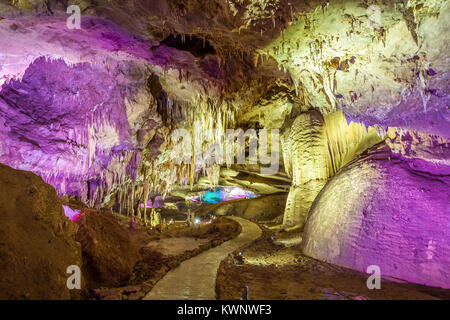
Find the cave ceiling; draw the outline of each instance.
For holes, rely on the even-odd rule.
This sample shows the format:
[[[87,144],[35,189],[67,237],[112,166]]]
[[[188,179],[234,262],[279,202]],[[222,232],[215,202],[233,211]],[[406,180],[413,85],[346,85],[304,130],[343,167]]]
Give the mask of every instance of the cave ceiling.
[[[387,133],[389,127],[417,131],[450,139],[448,99],[448,35],[450,6],[447,1],[433,0],[387,1],[213,0],[142,0],[112,1],[0,0],[0,161],[19,169],[33,171],[57,188],[58,193],[77,195],[94,206],[108,202],[111,191],[121,190],[131,181],[153,184],[155,193],[189,193],[212,185],[238,185],[258,193],[273,193],[288,190],[290,180],[282,164],[279,174],[269,177],[259,175],[259,166],[245,165],[210,169],[174,165],[169,159],[171,145],[170,132],[177,127],[191,127],[198,119],[206,129],[219,122],[222,128],[284,129],[290,120],[302,112],[314,109],[324,115],[341,110],[347,120]],[[81,30],[69,30],[66,25],[68,5],[79,5],[82,15]]]

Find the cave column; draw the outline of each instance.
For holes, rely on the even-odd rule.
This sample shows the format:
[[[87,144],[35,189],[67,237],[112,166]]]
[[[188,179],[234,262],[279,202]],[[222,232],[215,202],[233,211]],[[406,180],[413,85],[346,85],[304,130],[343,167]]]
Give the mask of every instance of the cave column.
[[[137,192],[136,190],[138,196],[137,205],[137,209],[136,215],[137,213],[137,218],[140,220],[142,220],[142,212],[141,203],[143,202],[144,194],[144,190],[143,186],[141,191],[141,187],[140,184],[137,188]]]
[[[126,189],[126,193],[125,195],[126,199],[125,203],[126,201],[127,211],[127,216],[130,216],[130,206],[129,201],[130,203],[129,191],[129,187],[127,184]]]
[[[118,200],[119,202],[119,214],[122,215],[122,201],[123,195],[122,188],[119,188]]]
[[[324,129],[324,123],[322,115],[316,111],[309,111],[298,116],[294,121],[288,132],[284,134],[283,147],[287,152],[284,152],[290,173],[292,177],[292,183],[286,205],[283,223],[284,227],[297,226],[303,226],[305,222],[312,203],[320,191],[326,183],[329,175],[328,162],[329,157],[326,136]]]

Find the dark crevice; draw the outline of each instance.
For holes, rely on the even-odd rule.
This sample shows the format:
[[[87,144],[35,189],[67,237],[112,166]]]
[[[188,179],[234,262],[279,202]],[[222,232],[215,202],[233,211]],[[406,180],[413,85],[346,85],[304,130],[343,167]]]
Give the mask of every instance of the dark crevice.
[[[199,38],[193,35],[191,36],[185,36],[184,38],[180,35],[175,36],[171,34],[160,43],[166,45],[166,46],[175,48],[179,50],[187,51],[191,53],[197,57],[201,57],[210,54],[216,54],[214,47],[207,41],[209,40]]]
[[[168,101],[167,94],[162,87],[162,86],[157,75],[152,74],[148,79],[147,82],[147,86],[151,93],[154,98],[156,99],[157,103],[157,111],[161,116],[164,124],[165,122],[166,124],[168,117],[167,107]]]

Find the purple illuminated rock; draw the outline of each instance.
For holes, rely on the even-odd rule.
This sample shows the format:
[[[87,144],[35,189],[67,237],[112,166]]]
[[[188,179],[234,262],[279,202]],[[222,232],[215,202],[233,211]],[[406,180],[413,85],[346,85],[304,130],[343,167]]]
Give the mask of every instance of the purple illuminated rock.
[[[380,267],[382,275],[394,277],[421,284],[450,288],[450,216],[449,212],[450,194],[450,167],[443,163],[421,160],[406,157],[392,153],[388,146],[384,145],[375,149],[344,167],[338,173],[323,189],[313,204],[305,227],[302,244],[304,253],[317,259],[365,272],[370,265],[376,265]],[[434,146],[435,151],[447,152],[448,144]]]
[[[67,66],[63,60],[49,61],[41,57],[30,66],[21,81],[13,80],[0,91],[0,139],[0,162],[16,168],[31,171],[43,177],[46,182],[54,186],[60,195],[76,195],[94,205],[101,203],[106,192],[110,190],[114,184],[120,183],[127,176],[135,180],[140,160],[140,153],[135,151],[132,124],[129,120],[125,99],[131,99],[146,78],[131,79],[122,76],[122,72],[131,72],[134,67],[132,63],[112,64],[110,71],[85,63]]]

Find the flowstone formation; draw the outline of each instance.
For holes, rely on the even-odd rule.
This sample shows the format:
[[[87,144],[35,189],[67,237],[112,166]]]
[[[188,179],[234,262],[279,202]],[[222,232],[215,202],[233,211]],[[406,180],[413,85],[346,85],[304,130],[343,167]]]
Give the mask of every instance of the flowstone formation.
[[[378,145],[344,167],[338,173],[325,187],[313,203],[304,231],[302,247],[304,252],[311,257],[365,272],[369,266],[376,265],[384,276],[389,276],[421,284],[450,288],[449,259],[450,242],[448,230],[450,219],[448,214],[450,171],[448,160],[448,142],[424,135],[433,147],[425,147],[415,152],[409,152],[405,155],[393,148],[399,145],[406,145],[413,151],[415,134],[408,134],[401,138]],[[429,154],[426,160],[416,157],[422,153]]]

